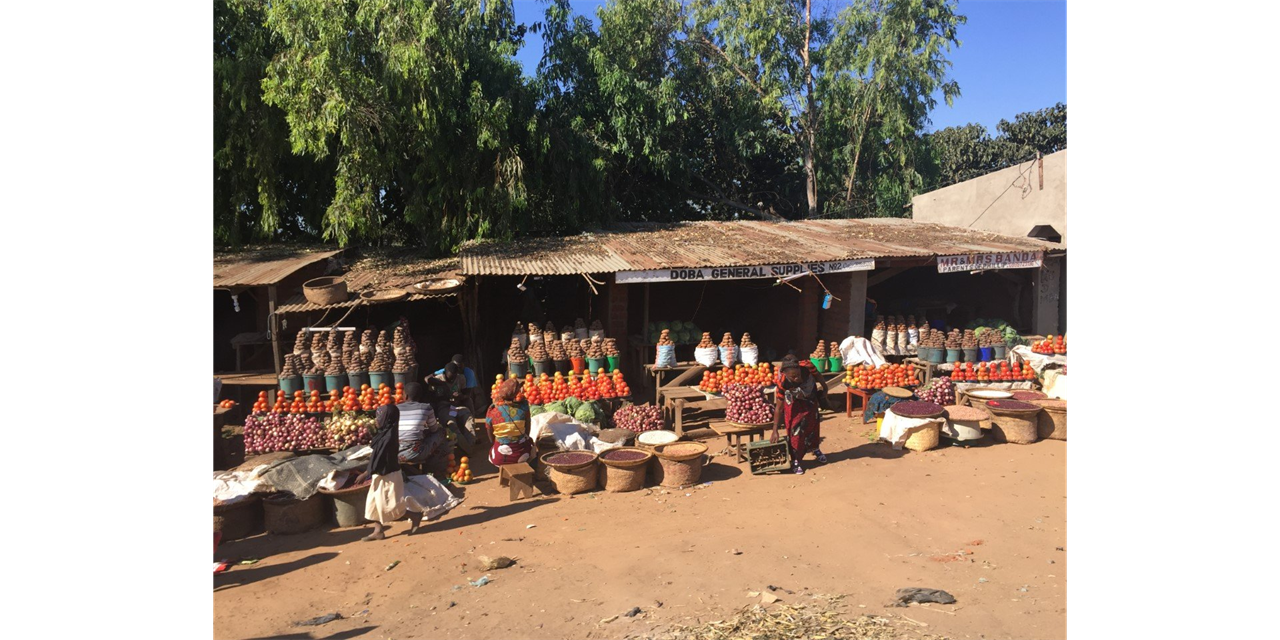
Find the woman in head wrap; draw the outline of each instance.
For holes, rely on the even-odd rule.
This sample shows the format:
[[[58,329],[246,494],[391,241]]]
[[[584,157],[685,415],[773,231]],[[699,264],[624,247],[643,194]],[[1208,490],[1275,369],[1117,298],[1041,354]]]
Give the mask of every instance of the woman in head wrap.
[[[527,462],[533,454],[533,441],[528,437],[529,423],[529,406],[525,401],[516,401],[520,391],[520,382],[515,379],[508,379],[501,384],[492,396],[493,404],[487,412],[485,420],[492,444],[489,461],[496,466]]]
[[[806,453],[812,450],[820,463],[827,463],[826,457],[818,448],[821,439],[819,431],[819,409],[817,401],[820,388],[825,393],[825,384],[815,373],[810,362],[800,363],[794,355],[789,355],[782,360],[777,380],[775,415],[771,442],[778,443],[778,428],[780,422],[785,424],[794,473],[803,475],[804,471],[801,461]]]
[[[374,523],[374,532],[362,539],[368,541],[384,539],[386,527],[408,513],[411,524],[410,534],[415,534],[423,519],[433,520],[456,506],[462,501],[430,475],[406,476],[400,468],[399,457],[401,446],[399,435],[401,412],[396,405],[379,406],[376,415],[376,430],[372,444],[372,456],[367,469],[356,479],[358,484],[371,477],[364,515]]]

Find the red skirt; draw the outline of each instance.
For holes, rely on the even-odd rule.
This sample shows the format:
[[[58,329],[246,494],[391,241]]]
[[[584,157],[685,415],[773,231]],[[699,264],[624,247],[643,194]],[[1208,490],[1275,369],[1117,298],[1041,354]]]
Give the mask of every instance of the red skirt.
[[[490,463],[496,466],[525,462],[529,462],[533,451],[533,441],[526,436],[516,442],[504,444],[495,441],[491,448],[489,459]]]
[[[818,449],[821,440],[819,426],[819,418],[816,404],[811,401],[797,400],[790,404],[783,403],[783,419],[790,445],[797,460],[809,451]]]

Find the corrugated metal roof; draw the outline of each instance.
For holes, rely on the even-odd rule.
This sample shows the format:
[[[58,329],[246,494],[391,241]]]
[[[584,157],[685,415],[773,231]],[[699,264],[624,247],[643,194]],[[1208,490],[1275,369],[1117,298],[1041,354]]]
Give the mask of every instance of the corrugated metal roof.
[[[433,279],[453,278],[464,279],[457,274],[458,258],[430,258],[413,249],[397,250],[363,250],[364,255],[342,276],[347,285],[349,296],[348,301],[327,305],[318,305],[308,302],[302,293],[294,295],[277,308],[277,313],[292,313],[351,307],[357,305],[359,294],[366,291],[405,289],[423,281]],[[455,297],[455,293],[430,294],[412,293],[401,301],[415,301]]]
[[[863,258],[917,257],[1014,251],[1065,251],[1065,246],[1029,238],[1018,238],[969,229],[897,219],[838,219],[783,222],[745,221],[720,222],[706,221],[664,224],[625,224],[605,232],[560,238],[523,239],[517,243],[482,242],[465,245],[460,252],[461,273],[469,275],[564,275],[673,268],[749,266],[802,261],[827,261]]]
[[[249,249],[232,253],[215,253],[213,286],[217,288],[232,287],[265,286],[277,284],[303,268],[341,253],[341,250],[326,250],[283,248],[267,248],[263,249]]]

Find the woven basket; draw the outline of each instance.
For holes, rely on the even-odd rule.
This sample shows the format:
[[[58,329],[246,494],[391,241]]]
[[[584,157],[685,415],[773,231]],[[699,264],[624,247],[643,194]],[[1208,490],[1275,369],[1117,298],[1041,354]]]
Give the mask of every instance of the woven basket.
[[[637,434],[634,432],[626,429],[612,428],[603,429],[596,435],[600,440],[611,443],[619,443],[628,446],[634,442]]]
[[[656,446],[654,450],[659,463],[660,475],[658,479],[662,486],[676,488],[698,484],[705,461],[706,444],[700,443],[677,442]],[[668,453],[663,451],[671,447],[678,447],[675,451]]]
[[[547,458],[564,452],[555,451],[542,455],[541,460],[549,469],[549,477],[558,492],[562,494],[569,495],[590,491],[596,488],[598,483],[598,456],[591,452],[573,452],[577,453],[590,453],[591,459],[587,462],[571,465],[560,465],[547,462]]]
[[[322,495],[316,494],[305,500],[299,500],[287,494],[265,498],[263,502],[265,528],[270,534],[284,535],[301,533],[312,529],[323,523],[325,515],[325,501]]]
[[[1041,406],[1044,410],[1038,417],[1038,434],[1041,439],[1047,439],[1066,440],[1067,416],[1066,401],[1046,399],[1047,400],[1035,400],[1031,403]]]
[[[644,486],[648,465],[653,456],[649,451],[627,447],[612,450],[613,451],[627,450],[640,451],[645,454],[643,458],[631,461],[613,461],[602,457],[600,461],[604,467],[603,472],[599,474],[599,487],[608,492],[628,492],[638,490]]]
[[[333,276],[327,276],[310,280],[304,283],[303,288],[304,296],[309,302],[319,305],[328,305],[347,301],[348,295],[347,285],[341,277]]]
[[[996,443],[1032,444],[1038,440],[1038,417],[1043,411],[1039,409],[1035,411],[1011,411],[987,406],[988,410],[993,414],[992,438]]]
[[[263,530],[263,508],[261,499],[257,496],[250,496],[244,500],[227,505],[219,505],[214,507],[214,531],[222,533],[222,541],[228,541],[247,537]]]
[[[940,433],[941,429],[939,424],[935,422],[923,427],[918,428],[914,430],[904,443],[904,447],[912,451],[921,452],[930,450],[936,447],[939,443]]]

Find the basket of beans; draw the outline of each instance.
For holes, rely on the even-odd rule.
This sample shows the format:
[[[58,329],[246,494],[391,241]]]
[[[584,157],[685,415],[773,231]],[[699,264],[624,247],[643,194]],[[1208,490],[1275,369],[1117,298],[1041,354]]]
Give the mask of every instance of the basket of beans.
[[[543,455],[540,459],[543,465],[549,469],[549,477],[559,493],[569,495],[591,491],[597,487],[598,457],[594,452],[584,451],[554,451]]]
[[[1038,416],[1043,409],[1038,405],[1012,399],[988,400],[984,405],[993,417],[992,435],[995,441],[1019,444],[1030,444],[1038,441]]]
[[[643,487],[646,476],[647,466],[653,456],[649,451],[633,447],[621,447],[605,451],[600,456],[600,461],[604,466],[603,473],[599,473],[599,487],[608,492],[626,492],[638,490]]]

